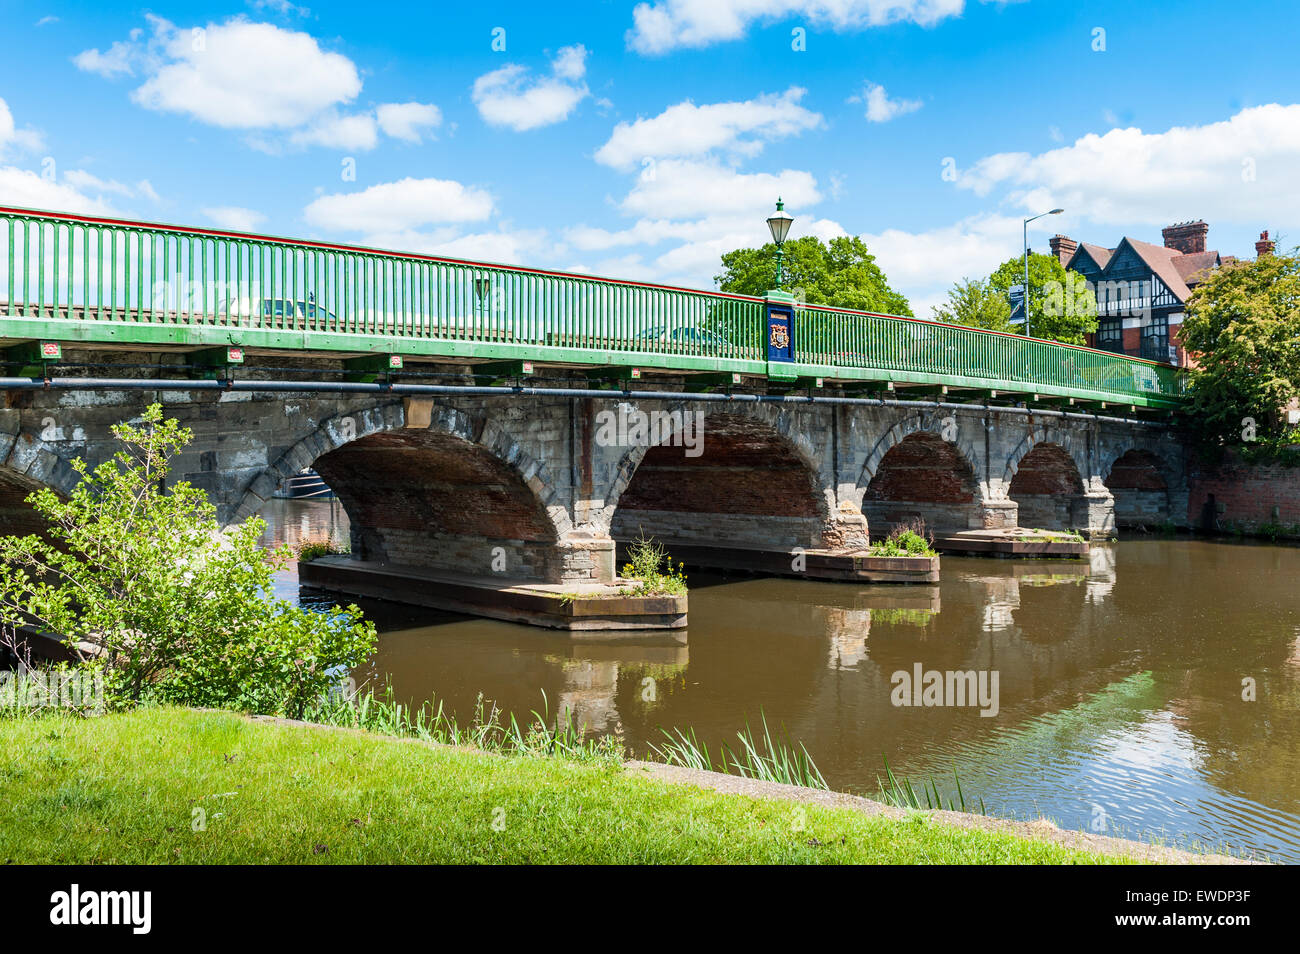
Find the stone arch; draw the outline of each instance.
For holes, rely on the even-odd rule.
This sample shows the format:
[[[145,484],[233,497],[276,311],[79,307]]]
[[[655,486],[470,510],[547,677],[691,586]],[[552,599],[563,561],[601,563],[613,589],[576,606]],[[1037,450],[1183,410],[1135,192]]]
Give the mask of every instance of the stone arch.
[[[82,479],[68,461],[56,452],[39,434],[20,429],[16,433],[0,434],[0,533],[23,535],[30,533],[44,533],[46,523],[26,501],[26,497],[36,490],[49,489],[64,498],[69,497]]]
[[[1117,527],[1148,527],[1171,520],[1170,483],[1166,477],[1164,462],[1153,451],[1139,447],[1132,447],[1115,457],[1105,473],[1104,482],[1114,499],[1115,522]]]
[[[943,439],[945,431],[945,420],[936,414],[928,420],[920,414],[908,414],[893,425],[876,441],[864,462],[858,482],[859,489],[865,489],[877,475],[881,463],[890,451],[913,434],[924,433]],[[983,423],[977,428],[961,425],[954,414],[944,415],[952,418],[953,439],[948,441],[978,481],[980,477],[980,469],[977,465],[980,455],[970,438],[973,433],[983,434]]]
[[[484,415],[471,415],[450,405],[423,403],[423,407],[408,413],[410,402],[395,401],[383,405],[360,408],[332,416],[295,443],[249,483],[234,510],[231,523],[255,514],[284,480],[313,465],[321,457],[351,442],[382,432],[411,429],[436,431],[481,447],[515,469],[549,514],[558,537],[571,532],[572,525],[559,494],[559,483],[544,464],[529,453],[506,431]]]
[[[1075,428],[1031,423],[1024,436],[1007,457],[1001,483],[1004,494],[1019,470],[1022,461],[1041,444],[1050,443],[1062,449],[1071,458],[1076,471],[1086,488],[1090,481],[1090,470],[1088,456],[1088,439],[1086,430]]]
[[[699,456],[688,456],[687,448],[669,440],[629,447],[618,462],[602,516],[615,539],[628,540],[643,532],[672,544],[777,550],[841,546],[840,530],[832,509],[834,492],[823,478],[821,459],[805,429],[800,429],[788,414],[770,405],[737,405],[705,414]],[[692,411],[692,405],[678,404],[668,410]]]
[[[1018,523],[1023,527],[1049,530],[1090,529],[1086,504],[1084,479],[1073,456],[1060,444],[1053,441],[1038,441],[1017,460],[1016,468],[1006,486],[1007,497],[1018,506]]]
[[[945,440],[943,434],[923,427],[914,417],[898,424],[879,440],[868,457],[860,481],[864,485],[862,507],[874,536],[882,536],[893,526],[919,519],[934,533],[945,534],[980,528],[985,524],[984,493],[970,456],[957,440]]]
[[[598,568],[587,558],[577,558],[562,542],[573,529],[552,474],[503,428],[485,414],[471,414],[452,406],[408,400],[337,414],[295,443],[251,482],[235,512],[238,520],[260,509],[283,479],[313,465],[338,496],[350,518],[353,557],[389,565],[407,565],[466,574],[503,574],[516,579],[556,580],[610,575],[613,563]]]

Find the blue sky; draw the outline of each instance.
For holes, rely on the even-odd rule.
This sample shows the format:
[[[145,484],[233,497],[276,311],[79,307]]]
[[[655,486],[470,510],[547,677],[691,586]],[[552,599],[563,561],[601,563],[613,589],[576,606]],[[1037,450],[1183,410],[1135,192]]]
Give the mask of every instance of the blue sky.
[[[1223,4],[925,0],[656,0],[641,3],[400,5],[271,0],[135,5],[10,1],[0,13],[7,59],[0,80],[0,203],[103,212],[185,224],[216,225],[708,287],[724,250],[766,240],[763,221],[779,191],[796,219],[793,234],[862,235],[897,288],[926,316],[954,279],[984,274],[1020,249],[1021,217],[1063,204],[1068,213],[1034,223],[1030,243],[1042,248],[1053,231],[1111,246],[1124,234],[1159,242],[1161,225],[1198,217],[1210,222],[1210,244],[1226,254],[1249,256],[1261,228],[1293,246],[1300,192],[1300,69],[1292,65],[1300,8],[1295,2]]]

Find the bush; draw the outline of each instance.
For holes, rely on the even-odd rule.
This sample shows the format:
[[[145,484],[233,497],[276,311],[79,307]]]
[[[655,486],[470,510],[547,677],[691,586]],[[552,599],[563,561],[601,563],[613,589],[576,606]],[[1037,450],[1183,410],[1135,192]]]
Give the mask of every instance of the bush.
[[[686,577],[683,564],[679,562],[675,570],[671,558],[662,544],[643,536],[629,545],[629,562],[624,565],[622,573],[623,577],[640,581],[633,595],[685,595],[687,591]]]
[[[885,541],[872,544],[869,550],[872,556],[894,557],[901,556],[920,556],[931,557],[937,555],[932,546],[933,537],[926,532],[924,521],[918,519],[894,526]]]
[[[107,705],[122,706],[145,700],[297,716],[347,670],[363,662],[372,650],[376,632],[354,606],[319,614],[272,597],[272,575],[292,556],[285,546],[268,554],[258,545],[264,522],[255,518],[223,531],[204,492],[183,481],[162,490],[173,457],[193,436],[152,404],[138,425],[119,424],[112,431],[126,448],[92,470],[79,458],[71,464],[82,479],[66,502],[45,488],[27,499],[48,522],[46,536],[0,537],[0,620],[7,643],[16,647],[18,626],[31,626],[60,637],[81,664],[103,668]]]

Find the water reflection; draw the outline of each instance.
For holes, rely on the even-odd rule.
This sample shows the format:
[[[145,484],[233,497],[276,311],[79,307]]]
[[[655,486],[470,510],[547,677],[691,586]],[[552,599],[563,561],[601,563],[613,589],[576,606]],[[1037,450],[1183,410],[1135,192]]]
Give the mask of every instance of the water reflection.
[[[568,708],[594,732],[622,731],[636,751],[659,739],[661,727],[690,727],[713,749],[760,716],[804,743],[833,787],[874,794],[885,756],[896,771],[955,792],[954,769],[968,798],[980,795],[991,812],[1016,817],[1048,816],[1066,827],[1251,849],[1300,862],[1300,595],[1289,583],[1300,570],[1300,550],[1157,538],[1096,547],[1089,561],[1024,562],[944,557],[942,584],[928,587],[887,587],[694,575],[687,645],[581,642],[533,628],[374,604],[367,608],[382,630],[377,654],[361,676],[391,682],[401,697],[418,702],[434,694],[461,718],[469,718],[480,695],[523,717],[543,705]],[[891,674],[920,663],[928,670],[998,670],[1001,708],[996,718],[981,718],[976,708],[896,707],[890,702]],[[275,501],[268,538],[292,539],[304,526],[309,533],[340,532],[342,516],[324,504]],[[1254,702],[1243,699],[1243,680],[1254,680]]]

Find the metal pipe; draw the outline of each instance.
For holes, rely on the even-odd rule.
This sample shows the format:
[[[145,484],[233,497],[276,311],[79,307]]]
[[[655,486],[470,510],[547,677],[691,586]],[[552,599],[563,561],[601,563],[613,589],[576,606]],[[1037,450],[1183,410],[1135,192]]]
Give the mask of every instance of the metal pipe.
[[[421,396],[474,396],[495,397],[514,396],[705,402],[714,403],[767,403],[929,409],[988,412],[1106,422],[1151,427],[1167,427],[1164,422],[1065,411],[951,402],[833,396],[805,396],[733,393],[658,391],[613,391],[604,389],[471,385],[441,385],[379,382],[300,381],[198,379],[98,378],[70,378],[0,377],[0,390],[182,390],[293,393],[346,393]]]

